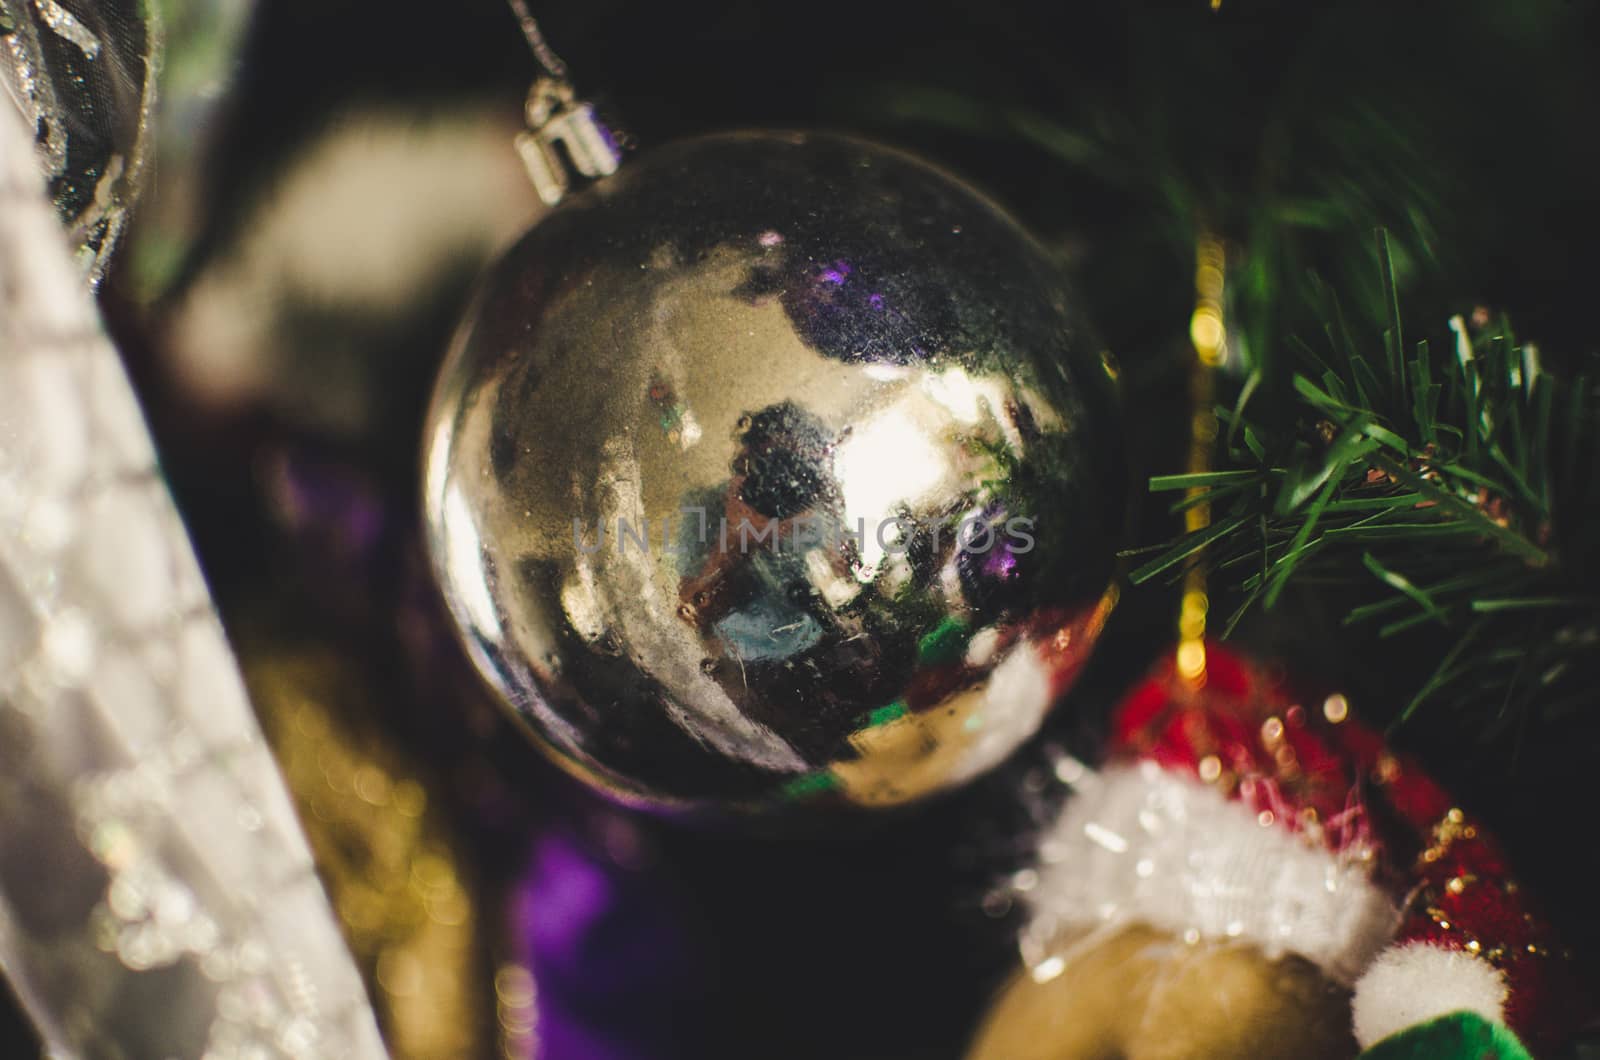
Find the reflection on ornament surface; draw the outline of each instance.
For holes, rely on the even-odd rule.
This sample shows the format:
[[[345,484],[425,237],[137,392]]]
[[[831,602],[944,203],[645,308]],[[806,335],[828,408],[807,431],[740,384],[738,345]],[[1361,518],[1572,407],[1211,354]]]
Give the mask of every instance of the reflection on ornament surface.
[[[1048,255],[990,202],[954,179],[902,153],[838,138],[742,134],[676,144],[561,207],[491,270],[443,371],[426,432],[425,501],[434,568],[479,669],[565,766],[621,798],[669,807],[774,805],[831,792],[867,804],[899,803],[983,773],[1029,736],[1080,666],[1104,621],[1123,477],[1110,384]]]

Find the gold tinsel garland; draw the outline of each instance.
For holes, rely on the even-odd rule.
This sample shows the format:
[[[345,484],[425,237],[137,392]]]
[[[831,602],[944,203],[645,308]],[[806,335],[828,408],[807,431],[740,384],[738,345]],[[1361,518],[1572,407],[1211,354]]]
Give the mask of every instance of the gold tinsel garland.
[[[324,883],[370,993],[393,1056],[418,1060],[483,1055],[523,1048],[532,1031],[533,982],[525,969],[509,965],[496,975],[479,933],[483,918],[464,851],[442,808],[430,799],[426,773],[377,723],[373,694],[357,672],[330,647],[241,642],[245,674],[265,732],[289,784]],[[498,1007],[499,1032],[491,1026]]]

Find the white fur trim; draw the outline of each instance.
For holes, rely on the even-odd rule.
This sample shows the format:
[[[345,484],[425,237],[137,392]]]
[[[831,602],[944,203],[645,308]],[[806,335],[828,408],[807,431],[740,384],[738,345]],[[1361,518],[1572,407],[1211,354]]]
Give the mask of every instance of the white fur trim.
[[[1034,644],[1025,640],[1016,644],[1013,649],[991,672],[984,693],[981,707],[966,722],[974,736],[946,781],[950,785],[960,784],[987,772],[1003,761],[1038,729],[1052,704],[1050,669]]]
[[[1342,859],[1209,785],[1148,762],[1113,767],[1078,784],[1058,821],[1041,836],[1043,859],[1037,885],[1027,893],[1033,913],[1025,942],[1032,950],[1063,929],[1142,922],[1186,939],[1248,940],[1273,957],[1293,952],[1313,961],[1333,980],[1349,985],[1392,938],[1400,913],[1385,893],[1371,882],[1364,860]]]
[[[1405,1029],[1454,1012],[1469,1011],[1495,1023],[1504,1023],[1505,982],[1500,972],[1480,957],[1424,942],[1395,945],[1382,952],[1355,985],[1352,1007],[1354,1034],[1363,1049]]]

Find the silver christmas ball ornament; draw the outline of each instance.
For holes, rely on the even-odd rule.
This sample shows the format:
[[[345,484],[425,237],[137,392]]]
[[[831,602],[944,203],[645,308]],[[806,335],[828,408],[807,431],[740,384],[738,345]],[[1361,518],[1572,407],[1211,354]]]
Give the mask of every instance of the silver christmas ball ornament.
[[[813,135],[735,134],[679,143],[656,151],[561,205],[514,246],[486,277],[441,373],[426,429],[425,502],[429,549],[448,604],[476,666],[560,764],[620,798],[664,809],[757,809],[804,803],[900,804],[986,772],[1031,735],[1081,667],[1105,616],[1124,476],[1111,383],[1049,255],[989,199],[919,158],[862,141]]]

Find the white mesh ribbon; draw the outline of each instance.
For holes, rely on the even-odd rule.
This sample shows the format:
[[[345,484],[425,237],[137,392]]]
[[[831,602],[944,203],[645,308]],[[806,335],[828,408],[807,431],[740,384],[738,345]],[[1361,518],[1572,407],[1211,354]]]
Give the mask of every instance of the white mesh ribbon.
[[[31,138],[11,105],[0,97],[0,964],[54,1055],[141,1058],[256,1057],[375,1058],[385,1055],[361,982],[346,952],[279,776],[260,735],[187,539],[160,478],[138,407],[45,197]]]

